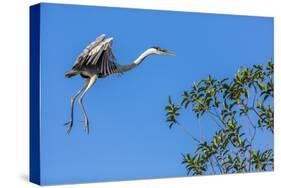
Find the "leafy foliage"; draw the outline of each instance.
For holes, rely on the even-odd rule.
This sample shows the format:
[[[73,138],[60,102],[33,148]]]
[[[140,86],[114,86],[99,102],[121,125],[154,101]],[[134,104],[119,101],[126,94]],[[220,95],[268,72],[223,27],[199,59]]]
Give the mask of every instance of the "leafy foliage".
[[[207,79],[194,82],[191,90],[183,92],[180,104],[172,103],[172,98],[169,96],[168,104],[165,108],[166,112],[166,121],[170,128],[181,125],[179,121],[182,113],[189,109],[191,109],[198,119],[208,116],[218,128],[211,141],[201,141],[193,138],[197,143],[197,147],[194,154],[187,154],[183,155],[183,165],[184,163],[188,174],[197,175],[211,173],[215,174],[248,172],[255,171],[264,171],[273,169],[273,148],[255,149],[253,146],[257,130],[264,129],[273,135],[274,130],[274,116],[273,99],[274,95],[273,70],[273,64],[271,59],[266,67],[259,65],[255,65],[251,68],[246,68],[242,67],[238,70],[233,79],[225,78],[221,80],[214,79],[210,74]]]

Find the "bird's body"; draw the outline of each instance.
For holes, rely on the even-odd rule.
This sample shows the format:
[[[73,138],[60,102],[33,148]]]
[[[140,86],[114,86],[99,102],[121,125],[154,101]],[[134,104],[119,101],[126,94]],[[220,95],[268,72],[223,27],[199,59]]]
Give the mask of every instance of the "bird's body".
[[[94,41],[88,45],[78,57],[73,65],[71,70],[65,73],[65,76],[69,78],[74,76],[79,75],[87,80],[85,84],[82,88],[77,94],[72,97],[71,102],[71,120],[65,124],[69,125],[68,132],[69,133],[73,125],[74,103],[77,97],[81,94],[79,101],[81,105],[84,115],[85,123],[85,127],[88,133],[89,132],[88,119],[82,100],[87,91],[92,87],[98,78],[103,78],[115,74],[121,74],[130,70],[134,68],[140,64],[146,57],[153,54],[157,54],[159,55],[163,54],[170,55],[174,54],[158,47],[153,47],[146,50],[132,63],[127,65],[123,65],[117,64],[116,59],[112,51],[112,42],[113,38],[106,39],[104,34],[102,34]]]

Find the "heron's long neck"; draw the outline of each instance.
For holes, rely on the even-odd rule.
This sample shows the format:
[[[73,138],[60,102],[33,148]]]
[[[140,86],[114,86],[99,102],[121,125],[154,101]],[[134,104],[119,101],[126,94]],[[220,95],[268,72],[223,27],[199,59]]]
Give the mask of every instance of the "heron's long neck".
[[[126,65],[120,65],[119,69],[120,71],[120,72],[124,73],[122,72],[126,72],[136,67],[141,64],[146,57],[150,55],[154,54],[154,50],[150,48],[151,49],[148,49],[141,54],[137,59],[133,61],[133,63]]]

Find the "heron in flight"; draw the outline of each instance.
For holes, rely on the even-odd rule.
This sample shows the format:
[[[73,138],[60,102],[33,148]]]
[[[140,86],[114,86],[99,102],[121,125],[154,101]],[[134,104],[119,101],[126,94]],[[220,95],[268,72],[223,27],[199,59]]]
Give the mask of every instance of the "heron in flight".
[[[96,40],[89,44],[77,58],[71,70],[65,73],[65,76],[68,78],[78,75],[86,79],[86,81],[82,88],[71,98],[71,114],[70,121],[64,124],[69,126],[67,131],[69,134],[73,126],[74,107],[74,103],[77,97],[80,95],[78,102],[81,105],[84,116],[85,129],[89,134],[89,122],[88,118],[83,102],[83,98],[87,92],[95,83],[97,79],[106,77],[110,75],[117,74],[121,74],[130,70],[140,65],[147,56],[155,54],[158,55],[174,55],[174,53],[164,49],[157,47],[153,47],[149,48],[142,53],[139,57],[130,64],[124,65],[117,64],[115,57],[112,51],[112,42],[113,38],[107,38],[106,40],[105,33],[96,38]]]

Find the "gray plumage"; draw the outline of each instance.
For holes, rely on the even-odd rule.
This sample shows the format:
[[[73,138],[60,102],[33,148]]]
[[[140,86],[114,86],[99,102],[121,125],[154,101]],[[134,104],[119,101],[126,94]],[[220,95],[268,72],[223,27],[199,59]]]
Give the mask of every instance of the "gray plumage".
[[[116,59],[112,51],[112,39],[105,40],[105,36],[104,34],[100,36],[96,39],[96,40],[86,47],[80,55],[79,55],[74,64],[71,71],[68,72],[64,75],[67,77],[71,77],[77,74],[79,74],[83,77],[88,78],[92,76],[93,74],[97,74],[98,78],[105,77],[112,74],[117,73],[121,73],[121,71],[117,68],[121,67],[116,63]]]
[[[148,56],[153,54],[162,55],[174,55],[174,53],[168,51],[157,47],[153,47],[146,50],[132,63],[127,65],[123,65],[117,64],[116,59],[113,53],[112,48],[112,42],[113,38],[106,39],[104,34],[103,34],[96,38],[96,40],[89,44],[77,58],[74,63],[71,70],[65,73],[65,76],[69,78],[78,75],[82,75],[80,76],[87,79],[87,80],[84,86],[79,90],[77,94],[72,97],[71,102],[71,117],[70,121],[65,124],[69,126],[68,129],[69,134],[73,125],[74,107],[74,103],[77,97],[81,94],[79,101],[82,108],[84,114],[85,128],[89,134],[89,128],[88,117],[86,112],[82,101],[83,97],[86,93],[94,84],[98,78],[103,78],[113,74],[120,74],[128,71],[136,67]]]

